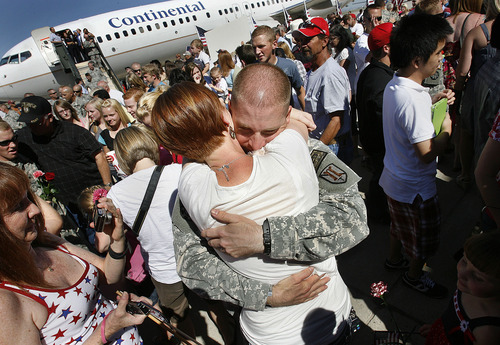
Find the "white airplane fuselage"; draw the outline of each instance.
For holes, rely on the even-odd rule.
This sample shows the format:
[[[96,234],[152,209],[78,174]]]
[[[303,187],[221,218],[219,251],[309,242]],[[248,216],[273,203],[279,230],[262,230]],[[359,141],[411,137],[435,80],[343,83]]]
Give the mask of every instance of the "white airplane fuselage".
[[[243,16],[252,17],[257,22],[271,19],[271,16],[279,16],[285,7],[290,13],[297,12],[298,6],[303,6],[303,0],[262,0],[258,1],[216,0],[172,0],[164,2],[125,9],[106,13],[55,26],[56,31],[67,29],[73,30],[86,28],[94,34],[104,56],[118,76],[125,75],[125,66],[130,66],[133,62],[146,63],[153,59],[163,61],[185,51],[192,40],[198,37],[195,26],[210,30],[224,23],[230,22]],[[9,50],[3,58],[23,53],[32,55],[23,61],[22,54],[18,58],[18,63],[6,63],[0,66],[0,100],[12,99],[17,100],[21,99],[26,91],[45,96],[47,89],[67,84],[74,85],[74,76],[70,73],[65,73],[60,64],[53,66],[47,63],[37,45],[43,42],[35,41],[34,37],[29,37]],[[307,4],[308,8],[321,7],[332,2],[324,0],[308,0]]]

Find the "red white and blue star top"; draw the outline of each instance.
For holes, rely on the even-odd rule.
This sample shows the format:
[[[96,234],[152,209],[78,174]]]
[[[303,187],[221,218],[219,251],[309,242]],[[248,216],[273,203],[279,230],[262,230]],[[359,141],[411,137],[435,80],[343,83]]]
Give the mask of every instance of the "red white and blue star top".
[[[45,345],[81,344],[90,336],[103,320],[106,315],[116,308],[115,304],[104,297],[97,286],[99,274],[97,268],[86,261],[68,252],[64,247],[57,248],[71,256],[83,266],[85,270],[81,278],[73,285],[64,289],[54,289],[38,288],[27,286],[18,286],[4,282],[0,282],[0,288],[6,289],[21,294],[34,300],[48,309],[48,317],[47,321],[40,331],[41,343]],[[108,344],[127,345],[143,345],[136,327],[128,327],[116,333],[108,339]]]

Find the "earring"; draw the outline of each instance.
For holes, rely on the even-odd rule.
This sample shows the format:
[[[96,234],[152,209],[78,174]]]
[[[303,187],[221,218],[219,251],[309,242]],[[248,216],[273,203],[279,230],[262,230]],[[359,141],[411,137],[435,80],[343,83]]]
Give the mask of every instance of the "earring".
[[[228,128],[230,136],[232,139],[236,139],[236,135],[234,130],[232,126],[229,126],[229,130]]]

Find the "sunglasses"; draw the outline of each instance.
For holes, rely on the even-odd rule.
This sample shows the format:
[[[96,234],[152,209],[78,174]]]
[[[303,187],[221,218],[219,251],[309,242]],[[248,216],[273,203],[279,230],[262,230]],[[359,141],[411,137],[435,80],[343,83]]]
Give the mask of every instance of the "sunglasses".
[[[140,72],[141,70],[140,69],[136,70],[132,69],[133,72],[136,73]]]
[[[382,20],[382,16],[377,17],[365,16],[363,18],[369,21],[373,20],[371,19],[377,19],[375,20],[380,21]]]
[[[319,29],[321,34],[327,35],[327,32],[322,28],[308,20],[299,25],[299,28],[315,28]]]
[[[52,92],[50,93],[48,94],[50,95],[57,94],[57,92]]]
[[[12,142],[13,143],[17,142],[18,138],[18,136],[16,133],[12,138],[8,140],[0,141],[0,146],[4,147],[9,145]]]

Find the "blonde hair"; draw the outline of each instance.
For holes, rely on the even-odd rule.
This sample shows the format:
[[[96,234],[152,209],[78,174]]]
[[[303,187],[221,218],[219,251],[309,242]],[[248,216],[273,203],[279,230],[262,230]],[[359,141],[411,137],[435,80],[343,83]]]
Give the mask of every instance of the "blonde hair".
[[[111,99],[104,100],[102,104],[101,109],[108,108],[113,108],[118,114],[123,125],[123,126],[127,127],[128,123],[133,122],[134,119],[131,116],[117,100],[110,98]]]
[[[156,101],[158,98],[163,92],[161,91],[154,91],[156,92],[152,92],[144,94],[139,100],[137,104],[137,108],[136,113],[137,119],[142,122],[143,121],[145,117],[149,116],[152,114],[152,110]]]
[[[82,214],[88,217],[92,215],[94,206],[93,195],[94,191],[98,190],[99,189],[105,189],[105,185],[96,185],[85,188],[82,192],[81,192],[78,198],[78,205]]]
[[[146,126],[138,124],[119,131],[116,136],[114,143],[115,151],[120,167],[127,176],[132,174],[137,162],[144,158],[149,158],[159,165],[159,151],[158,144],[150,133]]]
[[[284,53],[285,53],[286,57],[292,60],[295,60],[295,57],[291,51],[287,43],[282,41],[283,42],[278,42],[278,44],[277,44],[279,48],[283,49]]]
[[[270,27],[266,25],[263,25],[259,26],[252,32],[251,37],[253,39],[261,35],[264,35],[267,40],[272,43],[276,40],[276,36],[274,30]]]

